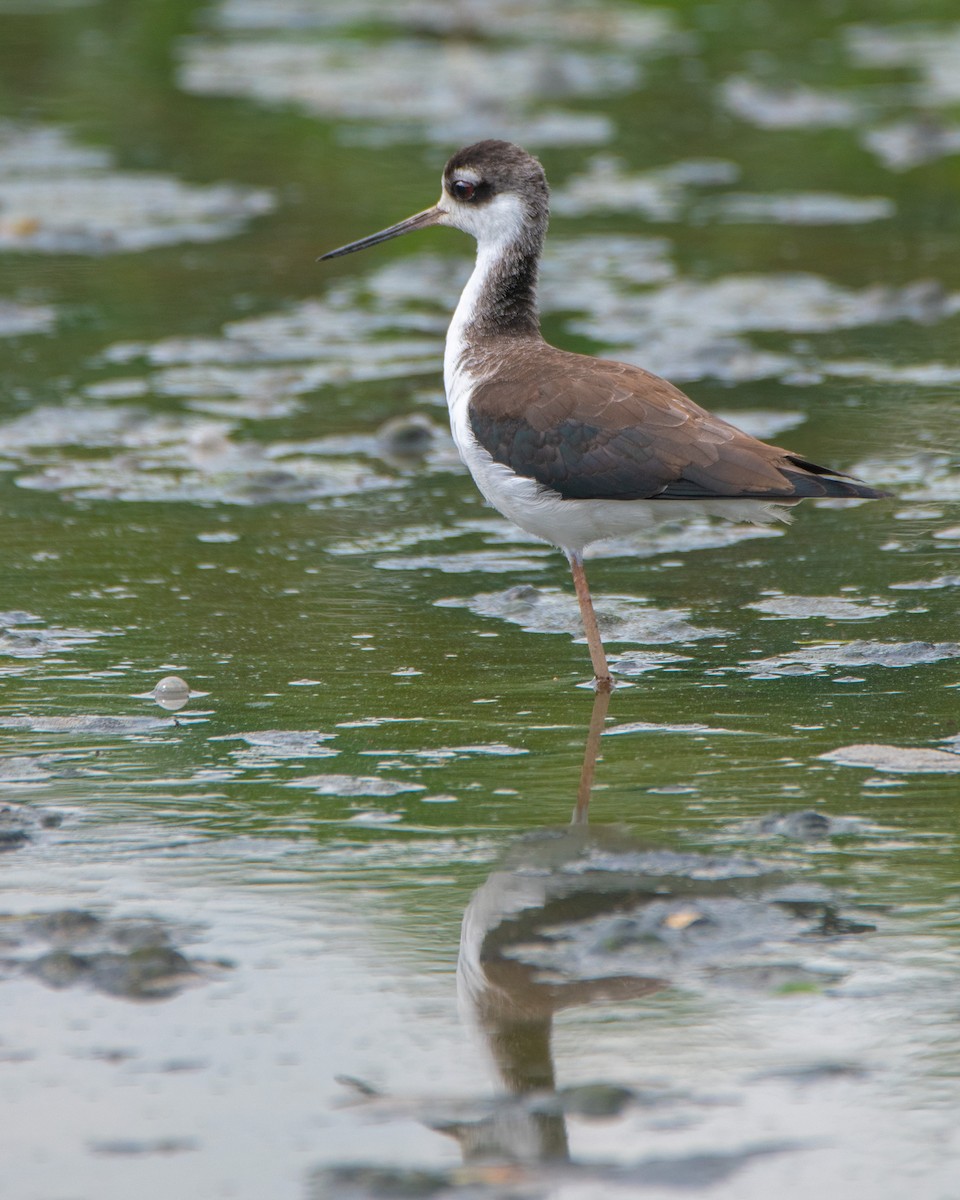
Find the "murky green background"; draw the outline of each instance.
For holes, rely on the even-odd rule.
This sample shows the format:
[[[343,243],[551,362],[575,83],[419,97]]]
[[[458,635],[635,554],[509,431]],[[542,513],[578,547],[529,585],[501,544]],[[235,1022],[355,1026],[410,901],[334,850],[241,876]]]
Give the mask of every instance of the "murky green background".
[[[955,5],[898,3],[520,4],[0,0],[0,796],[6,852],[0,856],[0,1192],[12,1198],[380,1196],[403,1183],[419,1195],[809,1195],[950,1197],[960,1176],[957,1107],[960,485],[960,32]],[[893,491],[879,504],[804,506],[790,530],[678,525],[634,546],[598,547],[588,568],[610,649],[623,658],[593,793],[593,822],[665,849],[752,856],[822,890],[873,932],[814,940],[762,934],[763,953],[823,975],[822,987],[759,974],[730,988],[694,971],[681,938],[651,995],[579,996],[554,1022],[556,1086],[604,1082],[656,1097],[599,1120],[568,1109],[569,1164],[461,1171],[463,1140],[436,1133],[437,1113],[503,1096],[456,1001],[460,921],[471,897],[516,837],[569,820],[590,718],[589,662],[563,557],[524,539],[485,507],[447,439],[440,370],[444,324],[469,269],[471,245],[443,230],[320,267],[316,255],[431,204],[447,154],[481,135],[515,138],[542,157],[556,196],[543,287],[546,335],[563,345],[641,362],[761,435]],[[188,972],[152,999],[120,961],[146,934]],[[146,693],[174,673],[196,692],[175,723]],[[817,838],[764,819],[805,809],[838,819]],[[362,1100],[338,1076],[358,1078],[387,1097]],[[402,454],[416,414],[423,456]]]

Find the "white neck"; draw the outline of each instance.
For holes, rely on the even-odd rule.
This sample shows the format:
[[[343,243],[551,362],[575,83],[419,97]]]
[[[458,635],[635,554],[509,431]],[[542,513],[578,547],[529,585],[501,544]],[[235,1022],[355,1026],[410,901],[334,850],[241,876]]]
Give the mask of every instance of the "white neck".
[[[467,346],[467,331],[475,319],[491,274],[502,256],[504,248],[501,243],[488,243],[479,246],[474,268],[463,290],[447,331],[444,356],[444,384],[448,403],[452,403],[457,375],[462,357]]]

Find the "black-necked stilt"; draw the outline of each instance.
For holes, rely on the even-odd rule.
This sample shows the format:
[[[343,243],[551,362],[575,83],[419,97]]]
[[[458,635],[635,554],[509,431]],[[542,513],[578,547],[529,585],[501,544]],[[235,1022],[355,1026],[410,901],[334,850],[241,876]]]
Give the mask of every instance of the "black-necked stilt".
[[[852,478],[806,461],[803,457],[762,442],[704,410],[668,382],[636,366],[563,351],[545,343],[540,331],[536,286],[549,212],[547,181],[541,164],[516,144],[487,139],[460,150],[445,165],[438,204],[395,225],[321,256],[329,260],[432,225],[452,226],[472,235],[478,243],[477,262],[455,311],[446,338],[444,377],[453,435],[462,458],[488,502],[521,528],[563,549],[570,563],[598,687],[609,690],[612,682],[583,567],[583,550],[590,543],[691,511],[758,521],[773,521],[787,507],[806,497],[875,498],[883,494]]]

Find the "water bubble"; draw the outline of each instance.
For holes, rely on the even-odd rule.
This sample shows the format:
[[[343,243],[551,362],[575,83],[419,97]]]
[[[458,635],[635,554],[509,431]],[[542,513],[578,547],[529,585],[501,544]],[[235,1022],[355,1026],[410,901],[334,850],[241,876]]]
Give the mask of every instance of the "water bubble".
[[[150,694],[159,706],[168,711],[176,711],[184,707],[190,699],[191,691],[189,685],[181,678],[177,676],[168,676],[159,681]]]

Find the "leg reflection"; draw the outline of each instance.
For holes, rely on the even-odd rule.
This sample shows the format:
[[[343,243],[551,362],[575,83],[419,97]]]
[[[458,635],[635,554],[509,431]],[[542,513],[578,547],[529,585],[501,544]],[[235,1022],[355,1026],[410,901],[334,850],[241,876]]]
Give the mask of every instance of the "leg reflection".
[[[599,688],[595,695],[582,766],[576,802],[572,817],[572,825],[588,823],[590,799],[601,738],[612,692],[608,689]]]

